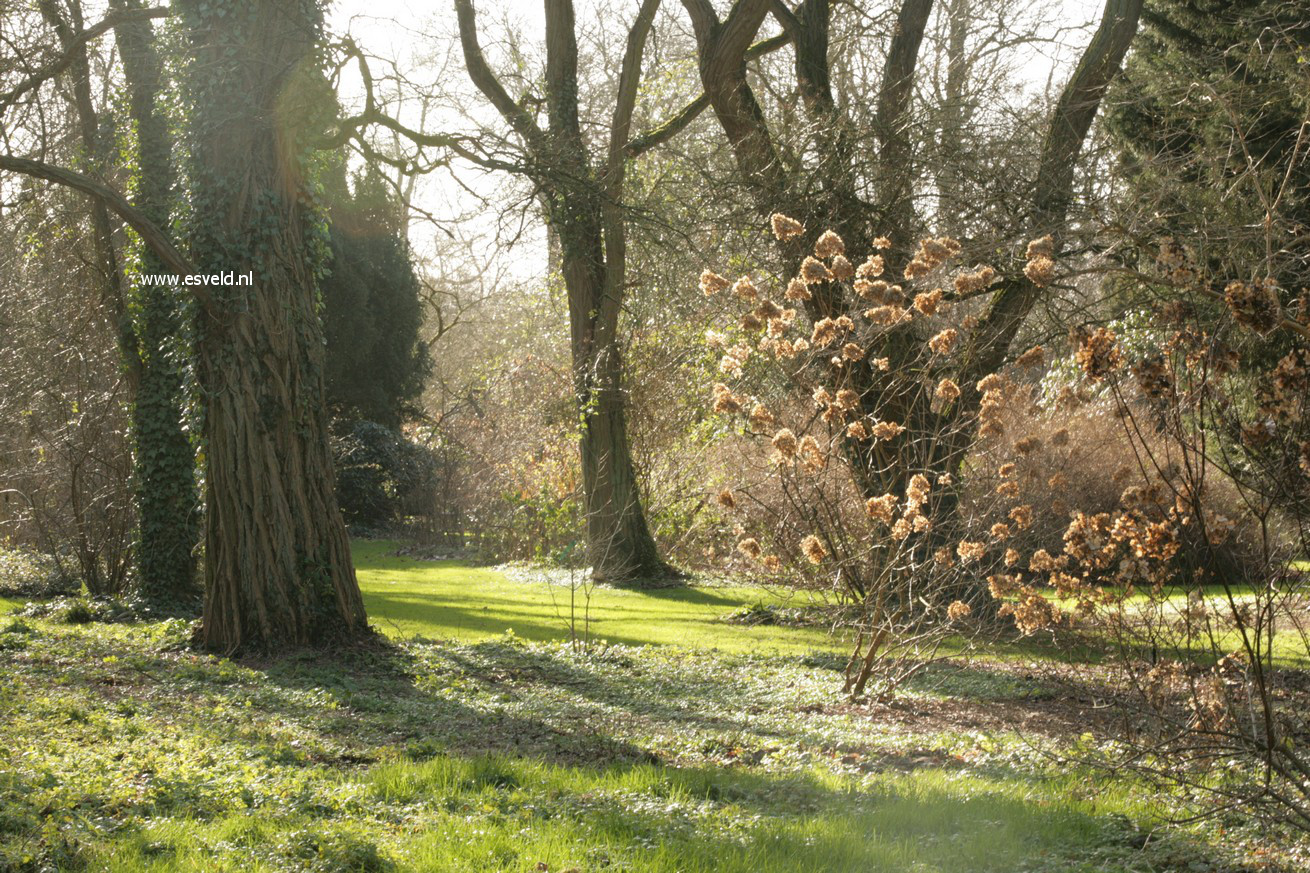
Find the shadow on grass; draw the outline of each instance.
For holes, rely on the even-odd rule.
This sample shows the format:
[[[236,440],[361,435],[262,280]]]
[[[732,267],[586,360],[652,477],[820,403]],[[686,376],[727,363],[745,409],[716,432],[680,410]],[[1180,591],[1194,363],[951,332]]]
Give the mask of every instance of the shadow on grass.
[[[1128,846],[1132,828],[1073,801],[1068,785],[1033,791],[1034,776],[1001,763],[978,769],[957,761],[867,772],[771,771],[740,755],[721,765],[663,765],[649,749],[609,733],[618,717],[653,725],[655,737],[705,728],[747,733],[753,726],[736,715],[756,702],[749,690],[708,677],[672,676],[637,658],[574,660],[502,641],[457,647],[373,645],[336,653],[303,652],[237,665],[217,659],[154,651],[130,639],[91,636],[86,629],[62,629],[57,653],[16,663],[27,700],[54,686],[70,692],[89,719],[121,710],[125,701],[139,701],[138,716],[151,732],[192,737],[204,748],[225,749],[211,770],[193,768],[162,794],[140,774],[169,768],[169,760],[149,747],[125,747],[130,759],[115,762],[100,790],[122,803],[77,792],[68,802],[119,823],[95,837],[120,870],[137,870],[166,858],[169,869],[238,869],[250,856],[268,858],[302,837],[347,827],[408,869],[529,870],[577,865],[655,871],[831,871],[883,869],[1008,870],[1043,857],[1055,859],[1093,847]],[[267,807],[211,793],[212,784],[240,778],[251,761],[270,762]],[[350,803],[331,805],[276,793],[284,784],[358,782]],[[798,717],[785,735],[815,753],[824,749],[823,731],[810,738]],[[239,842],[226,839],[235,822],[253,822]],[[10,742],[49,743],[49,737],[8,737]],[[35,830],[29,819],[14,818],[24,835]],[[703,697],[704,708],[675,705]],[[576,707],[575,699],[592,700],[596,708]],[[56,777],[46,792],[64,791]],[[232,854],[218,865],[214,851]]]

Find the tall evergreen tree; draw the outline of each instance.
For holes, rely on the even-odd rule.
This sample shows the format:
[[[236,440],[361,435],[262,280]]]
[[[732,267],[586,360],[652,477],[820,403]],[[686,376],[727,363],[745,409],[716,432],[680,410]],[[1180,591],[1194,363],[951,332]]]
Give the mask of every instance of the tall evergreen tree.
[[[376,168],[371,166],[357,176],[352,190],[347,184],[345,166],[339,162],[326,173],[325,194],[331,226],[331,262],[321,287],[326,348],[326,397],[333,414],[343,419],[363,419],[394,428],[413,414],[412,404],[421,391],[429,368],[427,351],[419,336],[422,320],[420,286],[406,236],[404,209]]]
[[[1310,73],[1305,62],[1305,46],[1310,43],[1310,20],[1304,4],[1277,0],[1151,0],[1144,13],[1143,43],[1126,67],[1108,117],[1110,131],[1120,149],[1128,196],[1123,198],[1125,218],[1147,241],[1170,235],[1186,245],[1214,275],[1242,279],[1272,274],[1283,288],[1296,289],[1310,281],[1310,264],[1304,240],[1295,245],[1310,224],[1310,147],[1302,128],[1310,114]]]

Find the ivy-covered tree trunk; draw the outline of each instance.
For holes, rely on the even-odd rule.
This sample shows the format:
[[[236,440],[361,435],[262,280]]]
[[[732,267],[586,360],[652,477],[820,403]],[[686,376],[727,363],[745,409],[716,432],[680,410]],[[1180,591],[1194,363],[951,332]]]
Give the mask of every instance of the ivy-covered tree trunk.
[[[175,294],[167,287],[133,284],[140,273],[164,273],[163,262],[149,249],[142,246],[138,259],[118,257],[107,204],[93,199],[90,209],[97,256],[104,274],[105,302],[119,325],[119,349],[127,379],[135,476],[134,497],[138,515],[135,591],[157,602],[180,602],[194,595],[197,499],[194,472],[194,452],[183,429],[182,388],[179,364],[169,350],[179,329]],[[129,93],[129,116],[136,130],[134,205],[159,228],[167,227],[173,177],[169,123],[155,108],[163,74],[153,45],[153,28],[146,18],[126,20],[115,29]],[[70,58],[71,94],[87,165],[101,173],[114,159],[113,131],[105,132],[94,104],[90,63],[86,47],[76,39],[83,26],[81,3],[71,3],[65,8],[52,0],[40,0],[39,9]],[[115,14],[144,8],[140,0],[110,0]]]
[[[134,315],[131,336],[138,377],[132,416],[139,529],[137,592],[156,602],[178,602],[194,596],[196,563],[193,553],[198,539],[198,497],[195,479],[195,453],[184,427],[184,391],[178,335],[181,327],[181,305],[176,289],[164,284],[149,284],[139,281],[140,274],[167,274],[168,268],[153,250],[140,245],[135,267],[136,283],[127,292]],[[168,227],[174,184],[172,141],[168,119],[158,104],[162,83],[162,66],[156,47],[153,26],[145,20],[122,23],[115,32],[128,92],[128,112],[135,132],[135,204],[146,218],[162,228]],[[142,8],[141,0],[110,0],[114,11]]]
[[[200,642],[213,649],[232,651],[342,642],[367,632],[366,617],[351,560],[349,541],[336,503],[323,389],[324,342],[317,306],[317,285],[326,250],[326,225],[314,202],[307,168],[316,76],[311,53],[322,21],[318,4],[304,0],[186,0],[177,4],[191,51],[186,86],[192,193],[189,239],[192,258],[200,271],[253,273],[253,285],[211,285],[201,299],[197,344],[197,380],[205,401],[204,456],[207,485],[205,600]]]

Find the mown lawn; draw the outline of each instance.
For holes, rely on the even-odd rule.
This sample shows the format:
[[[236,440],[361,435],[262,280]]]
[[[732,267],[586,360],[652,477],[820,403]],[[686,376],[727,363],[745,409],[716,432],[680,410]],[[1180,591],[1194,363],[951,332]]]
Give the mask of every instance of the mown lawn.
[[[1310,850],[1282,837],[1277,847],[1238,809],[1218,821],[1181,826],[1162,823],[1174,800],[1141,781],[1072,763],[1107,747],[1063,688],[1021,662],[1046,657],[1037,643],[1005,647],[1002,658],[936,666],[892,703],[851,703],[840,698],[840,642],[813,628],[731,626],[721,615],[774,596],[756,589],[597,590],[592,603],[594,633],[608,642],[579,653],[566,642],[566,590],[518,580],[493,570],[395,557],[395,542],[358,542],[355,553],[370,616],[391,639],[337,654],[310,651],[240,663],[190,650],[187,620],[67,624],[55,618],[0,616],[0,871],[217,871],[567,873],[837,873],[841,871],[1127,873],[1205,870],[1220,873],[1302,869]]]
[[[382,540],[356,540],[352,546],[369,618],[380,631],[396,639],[419,637],[476,641],[499,637],[509,630],[522,639],[546,642],[568,639],[571,614],[580,634],[587,605],[581,593],[571,613],[569,587],[512,578],[494,569],[471,567],[459,561],[428,561],[395,555],[399,543]],[[768,626],[747,627],[722,621],[723,616],[758,602],[799,605],[805,601],[763,589],[681,587],[641,591],[594,588],[590,601],[591,637],[622,645],[671,644],[732,652],[787,654],[844,649],[844,643],[821,629]]]
[[[835,670],[804,657],[752,656],[654,646],[612,648],[581,656],[564,646],[503,638],[474,643],[412,641],[333,656],[311,653],[242,664],[186,650],[187,622],[62,625],[51,620],[0,619],[0,871],[508,871],[698,873],[881,871],[1235,871],[1260,838],[1243,832],[1240,814],[1216,828],[1156,831],[1152,792],[1132,781],[1094,776],[1033,748],[1035,737],[886,718],[887,711],[838,705]]]

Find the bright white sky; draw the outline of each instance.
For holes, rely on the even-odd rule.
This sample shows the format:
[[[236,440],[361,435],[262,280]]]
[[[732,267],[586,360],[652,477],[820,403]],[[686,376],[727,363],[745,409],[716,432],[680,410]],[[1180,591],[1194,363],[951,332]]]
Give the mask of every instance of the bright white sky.
[[[467,78],[454,53],[455,18],[452,0],[435,0],[429,5],[398,0],[334,0],[327,21],[333,34],[351,34],[370,56],[395,60],[402,71],[415,83],[448,91],[467,90]],[[419,182],[414,198],[417,206],[462,235],[479,239],[475,248],[491,259],[498,248],[493,217],[479,211],[476,198],[466,188],[481,196],[493,196],[505,182],[461,167],[458,179],[442,169]],[[1096,20],[1105,0],[1035,0],[1019,7],[1045,13],[1053,28],[1069,29],[1061,38],[1062,45],[1022,46],[1016,59],[1021,77],[1035,90],[1061,86],[1076,52],[1085,45],[1091,29],[1075,30]],[[544,35],[543,0],[480,0],[476,3],[485,49],[509,22],[525,46],[539,46]],[[522,228],[512,271],[524,279],[544,271],[544,231],[530,224]],[[419,254],[431,254],[433,238],[446,235],[422,219],[411,227],[411,240]],[[422,123],[430,131],[462,128],[458,112],[429,118]],[[400,114],[408,125],[420,126],[412,106]],[[586,8],[604,0],[579,0],[579,19],[583,21]],[[628,0],[609,0],[609,8],[622,9]],[[667,6],[676,13],[680,7],[676,0],[668,0]],[[499,228],[502,238],[520,228]],[[882,0],[869,8],[890,5],[891,0]],[[342,83],[348,99],[351,82]],[[475,112],[486,111],[475,100]]]

